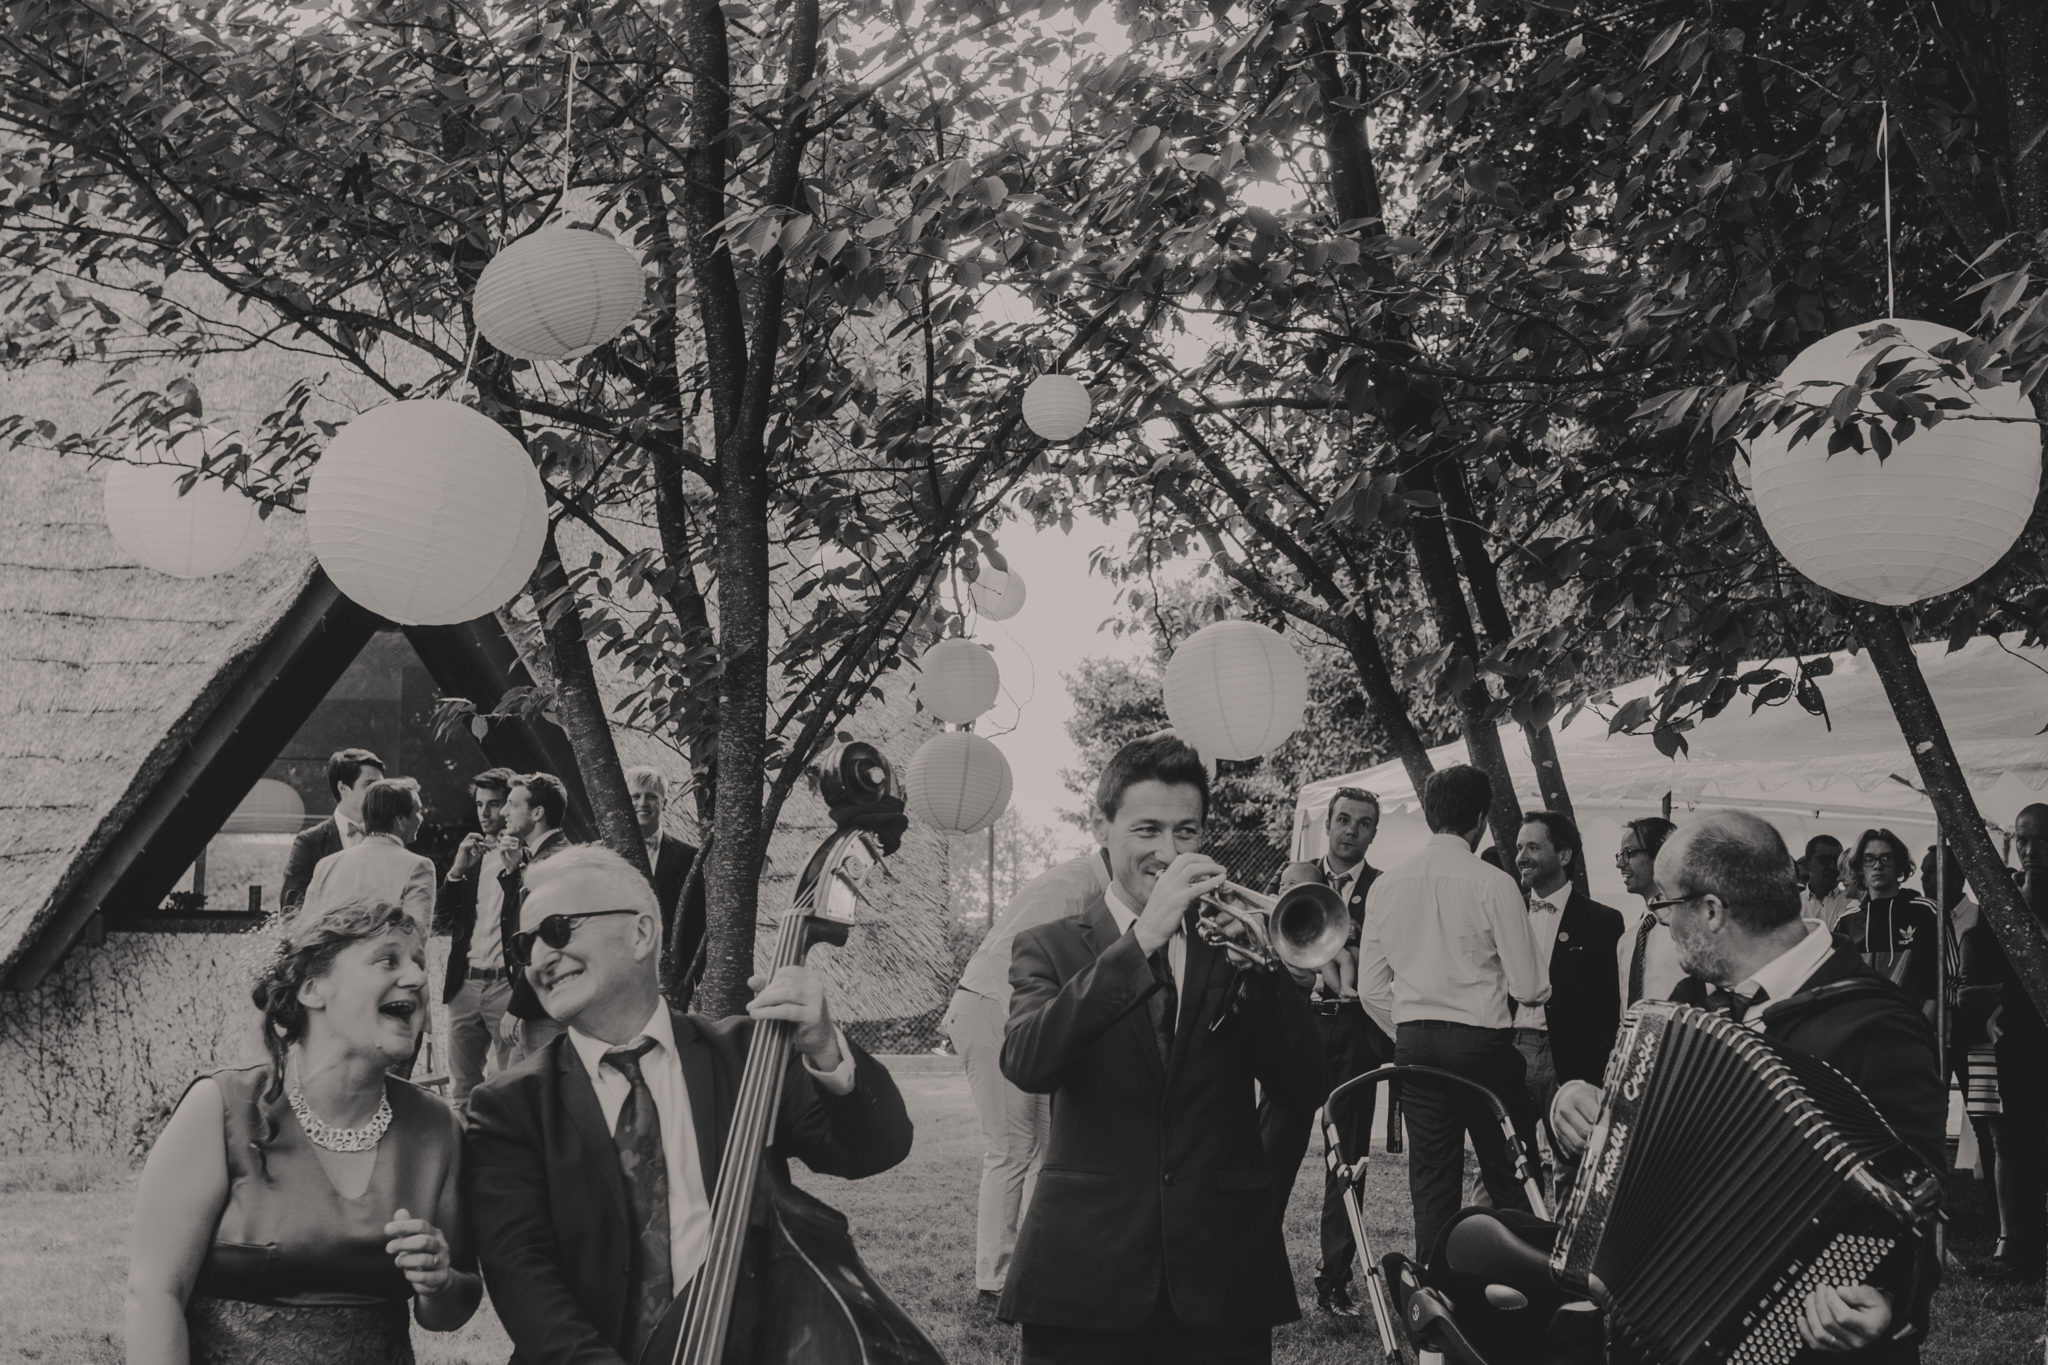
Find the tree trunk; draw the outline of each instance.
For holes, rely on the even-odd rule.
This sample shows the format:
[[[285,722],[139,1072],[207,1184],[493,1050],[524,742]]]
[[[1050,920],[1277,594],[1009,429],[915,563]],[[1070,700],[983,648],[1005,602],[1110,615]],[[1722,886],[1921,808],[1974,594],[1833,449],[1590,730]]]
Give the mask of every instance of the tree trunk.
[[[1873,661],[1941,825],[1943,836],[1954,850],[1986,918],[2038,1011],[2048,1018],[2048,938],[2024,902],[1992,840],[1963,773],[1895,608],[1861,604],[1851,612],[1861,642]]]
[[[540,608],[550,667],[556,687],[558,719],[572,746],[601,839],[645,872],[649,870],[648,857],[626,785],[611,725],[598,690],[577,599],[564,570],[554,533],[550,528],[533,580],[534,598]]]

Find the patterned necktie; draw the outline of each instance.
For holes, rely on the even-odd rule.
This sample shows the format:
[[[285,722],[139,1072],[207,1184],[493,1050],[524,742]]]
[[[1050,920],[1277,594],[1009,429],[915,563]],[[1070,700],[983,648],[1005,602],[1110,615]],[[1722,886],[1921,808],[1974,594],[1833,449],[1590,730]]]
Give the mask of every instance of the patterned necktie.
[[[1657,923],[1654,914],[1646,912],[1638,926],[1630,962],[1625,1006],[1632,1005],[1642,999],[1644,992],[1647,946],[1650,935]]]
[[[614,1136],[636,1232],[632,1271],[635,1291],[631,1305],[630,1359],[637,1356],[673,1300],[667,1174],[659,1116],[641,1067],[642,1057],[657,1044],[645,1036],[632,1045],[607,1051],[601,1060],[627,1077],[631,1088],[618,1113]]]
[[[1162,1059],[1170,1057],[1177,1020],[1177,991],[1166,949],[1163,947],[1147,959],[1159,988],[1150,998],[1148,1004]]]

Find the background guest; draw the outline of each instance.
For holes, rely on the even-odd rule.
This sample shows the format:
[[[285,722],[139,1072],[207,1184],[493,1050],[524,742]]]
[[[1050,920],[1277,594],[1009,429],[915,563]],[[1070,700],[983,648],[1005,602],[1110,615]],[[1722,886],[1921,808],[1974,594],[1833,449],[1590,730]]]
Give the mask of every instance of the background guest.
[[[1802,883],[1802,917],[1832,930],[1851,902],[1850,894],[1842,882],[1841,863],[1843,848],[1839,840],[1830,835],[1822,834],[1809,839],[1799,866]]]
[[[1862,902],[1839,918],[1834,930],[1854,944],[1867,963],[1918,1002],[1929,1019],[1933,1019],[1941,932],[1934,905],[1906,888],[1905,879],[1916,867],[1903,841],[1886,828],[1865,830],[1854,845],[1854,862],[1866,889]]]
[[[131,1364],[303,1360],[352,1364],[411,1360],[407,1307],[429,1331],[453,1331],[470,1319],[481,1293],[459,1200],[461,1147],[457,1125],[446,1105],[387,1071],[411,1059],[425,1015],[427,976],[422,934],[409,914],[393,902],[355,900],[313,905],[291,923],[286,939],[253,988],[269,1063],[202,1076],[189,1088],[151,1151],[138,1187],[126,1309],[127,1359]]]
[[[451,937],[443,994],[450,1020],[450,1100],[459,1112],[466,1107],[468,1096],[490,1071],[501,1071],[512,1062],[512,1043],[500,1036],[511,994],[510,972],[503,952],[501,928],[502,887],[498,876],[482,869],[501,860],[489,856],[504,826],[503,810],[514,774],[502,766],[479,773],[469,783],[480,829],[463,837],[440,891],[437,929]]]
[[[1360,947],[1360,993],[1390,1014],[1396,1026],[1396,1063],[1441,1068],[1477,1082],[1501,1098],[1528,1148],[1534,1149],[1533,1112],[1525,1085],[1526,1067],[1510,1030],[1510,1002],[1544,1005],[1552,989],[1539,964],[1523,898],[1513,878],[1479,860],[1474,851],[1485,830],[1493,789],[1485,772],[1461,765],[1438,770],[1424,784],[1422,807],[1432,836],[1423,851],[1383,872],[1369,894]],[[1486,1189],[1496,1208],[1528,1210],[1527,1196],[1514,1177],[1510,1154],[1503,1150],[1490,1110],[1464,1090],[1413,1077],[1403,1080],[1403,1103],[1409,1142],[1408,1168],[1418,1255],[1426,1258],[1460,1203],[1466,1134],[1471,1134]]]
[[[567,814],[567,792],[560,780],[548,773],[533,773],[512,778],[503,808],[504,825],[498,840],[496,873],[501,889],[501,950],[508,965],[518,966],[511,950],[512,937],[521,929],[521,909],[524,897],[523,869],[571,846],[561,826]],[[516,1029],[514,1063],[542,1049],[562,1032],[563,1025],[548,1016],[524,971],[514,971],[507,1009],[508,1028]]]
[[[2004,1224],[2005,1246],[1993,1269],[2019,1279],[2039,1281],[2044,1264],[2044,1188],[2048,1175],[2048,1029],[2008,958],[2001,954],[1997,965],[2001,979],[2000,1003],[1986,1027],[1995,1047],[2002,1109],[1999,1133],[2001,1166],[2012,1180],[2011,1219]],[[2048,928],[2048,805],[2034,804],[2022,809],[2015,822],[2015,847],[2021,866],[2021,885],[2031,913]]]
[[[956,1055],[961,1058],[984,1143],[976,1218],[975,1285],[981,1306],[992,1311],[998,1306],[1020,1225],[1037,1181],[1050,1117],[1049,1097],[1022,1091],[1001,1073],[1000,1059],[1011,996],[1009,972],[1013,940],[1022,931],[1082,912],[1105,891],[1110,881],[1107,855],[1100,848],[1064,863],[1027,883],[993,924],[965,968],[942,1025]]]
[[[359,802],[363,837],[352,847],[327,855],[316,865],[305,894],[305,902],[317,906],[348,900],[379,899],[398,904],[412,916],[424,937],[434,921],[437,877],[432,860],[408,849],[424,822],[424,811],[417,783],[410,779],[380,779],[370,784]]]
[[[1280,890],[1303,881],[1321,882],[1339,892],[1352,922],[1345,952],[1319,975],[1311,997],[1333,1088],[1393,1058],[1392,1018],[1370,1016],[1357,991],[1357,948],[1367,894],[1380,872],[1365,860],[1381,820],[1378,797],[1360,788],[1344,787],[1334,793],[1325,814],[1327,852],[1321,860],[1291,864],[1281,875]],[[1357,1315],[1349,1291],[1356,1246],[1342,1200],[1342,1183],[1326,1170],[1319,1236],[1321,1257],[1315,1280],[1319,1310],[1341,1316]],[[1315,1124],[1315,1109],[1287,1109],[1274,1095],[1262,1094],[1259,1109],[1262,1142],[1275,1180],[1276,1202],[1284,1215]],[[1377,1096],[1370,1088],[1347,1097],[1337,1116],[1346,1155],[1355,1160],[1369,1143]]]
[[[1624,1009],[1642,999],[1666,1000],[1685,974],[1667,926],[1645,908],[1633,931],[1624,937],[1621,970]],[[1658,852],[1675,827],[1670,820],[1652,815],[1629,821],[1623,828],[1623,835],[1615,860],[1627,890],[1647,902],[1656,896],[1655,863]]]
[[[1527,1087],[1538,1115],[1546,1115],[1560,1081],[1576,1079],[1600,1084],[1617,1031],[1621,1007],[1617,949],[1625,928],[1619,911],[1596,902],[1574,888],[1569,873],[1584,855],[1579,830],[1570,818],[1548,811],[1527,812],[1517,837],[1516,864],[1528,895],[1529,923],[1537,957],[1551,990],[1548,1004],[1514,1007],[1514,1039],[1527,1067]]]
[[[385,776],[382,760],[365,748],[346,748],[331,754],[326,771],[327,784],[337,804],[333,814],[296,835],[289,853],[279,902],[286,912],[299,908],[314,870],[322,858],[356,845],[364,835],[361,820],[361,800],[371,785]]]
[[[666,777],[656,768],[640,766],[627,769],[624,775],[648,857],[652,882],[661,914],[665,957],[678,977],[690,969],[702,941],[706,925],[703,878],[699,878],[685,903],[683,893],[699,849],[667,832],[663,826],[667,792]],[[676,917],[679,902],[683,904],[681,920]]]

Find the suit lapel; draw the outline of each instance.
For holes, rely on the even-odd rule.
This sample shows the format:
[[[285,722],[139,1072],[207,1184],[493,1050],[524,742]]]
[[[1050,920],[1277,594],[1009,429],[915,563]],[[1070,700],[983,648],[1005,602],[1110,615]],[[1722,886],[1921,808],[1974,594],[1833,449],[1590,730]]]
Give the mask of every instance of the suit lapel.
[[[690,1016],[671,1010],[672,1026],[691,1109],[691,1116],[707,1198],[714,1197],[733,1104],[731,1100],[720,1103],[725,1081],[718,1068],[710,1048]]]
[[[606,1123],[590,1078],[572,1044],[566,1035],[553,1042],[558,1088],[570,1118],[590,1149],[591,1163],[598,1168],[600,1181],[611,1194],[621,1215],[629,1222],[628,1212],[630,1207],[616,1155],[616,1143]]]
[[[1190,931],[1185,934],[1186,952],[1178,1018],[1174,1034],[1174,1045],[1166,1069],[1169,1084],[1189,1050],[1194,1033],[1204,1025],[1202,1007],[1213,977],[1227,957],[1225,951],[1213,947],[1197,933]]]
[[[1105,893],[1097,895],[1078,921],[1088,958],[1091,962],[1122,935],[1108,906]],[[1152,1075],[1163,1083],[1166,1073],[1165,1059],[1161,1057],[1156,1035],[1153,1031],[1148,1001],[1126,1013],[1120,1024],[1131,1043],[1146,1059]]]

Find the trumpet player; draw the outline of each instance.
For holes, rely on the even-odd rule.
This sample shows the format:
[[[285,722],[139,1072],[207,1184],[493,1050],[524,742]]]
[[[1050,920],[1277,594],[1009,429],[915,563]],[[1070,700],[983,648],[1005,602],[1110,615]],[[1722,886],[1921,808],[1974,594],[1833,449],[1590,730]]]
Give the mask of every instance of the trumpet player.
[[[1168,734],[1127,743],[1111,760],[1096,785],[1093,830],[1109,861],[1110,883],[1077,915],[1024,930],[1014,941],[1002,1070],[1022,1090],[1054,1096],[1046,1158],[1010,1264],[999,1315],[1021,1325],[1023,1362],[1163,1362],[1189,1359],[1259,1365],[1271,1361],[1271,1327],[1299,1316],[1253,1098],[1255,1080],[1287,1105],[1313,1109],[1330,1085],[1306,991],[1277,966],[1239,967],[1239,955],[1264,956],[1257,915],[1230,928],[1234,952],[1196,932],[1206,900],[1230,897],[1223,867],[1199,853],[1208,798],[1208,770],[1193,750]]]

